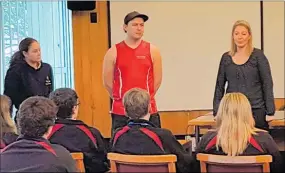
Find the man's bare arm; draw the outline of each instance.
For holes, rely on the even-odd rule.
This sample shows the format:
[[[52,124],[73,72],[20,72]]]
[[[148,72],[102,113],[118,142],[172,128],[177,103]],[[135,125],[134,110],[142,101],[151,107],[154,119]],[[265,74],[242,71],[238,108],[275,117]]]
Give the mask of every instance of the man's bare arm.
[[[117,55],[116,48],[117,47],[111,47],[107,52],[104,58],[103,65],[103,84],[104,86],[107,90],[111,98],[112,98],[113,82],[114,76],[115,60]]]
[[[156,93],[161,85],[162,81],[162,59],[159,49],[157,48],[153,45],[150,46],[152,61],[153,59],[153,64],[154,80],[154,89],[155,93]]]

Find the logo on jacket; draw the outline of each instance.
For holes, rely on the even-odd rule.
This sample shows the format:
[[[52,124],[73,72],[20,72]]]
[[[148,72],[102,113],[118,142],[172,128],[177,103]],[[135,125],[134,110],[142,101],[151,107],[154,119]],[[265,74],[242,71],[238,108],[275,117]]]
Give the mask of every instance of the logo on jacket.
[[[45,85],[51,85],[51,81],[47,75],[45,82]]]

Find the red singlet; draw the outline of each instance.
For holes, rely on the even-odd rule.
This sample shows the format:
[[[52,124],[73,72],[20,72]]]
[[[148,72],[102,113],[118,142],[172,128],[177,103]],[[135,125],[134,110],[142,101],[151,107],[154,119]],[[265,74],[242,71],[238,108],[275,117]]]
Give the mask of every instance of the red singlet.
[[[130,47],[123,41],[117,44],[116,43],[117,54],[114,72],[113,91],[113,98],[112,113],[120,115],[125,115],[124,107],[122,101],[123,96],[129,89],[137,87],[144,89],[150,94],[151,98],[151,103],[150,114],[157,113],[157,109],[156,104],[154,97],[154,83],[153,64],[150,51],[150,43],[142,40],[138,47],[134,49]]]

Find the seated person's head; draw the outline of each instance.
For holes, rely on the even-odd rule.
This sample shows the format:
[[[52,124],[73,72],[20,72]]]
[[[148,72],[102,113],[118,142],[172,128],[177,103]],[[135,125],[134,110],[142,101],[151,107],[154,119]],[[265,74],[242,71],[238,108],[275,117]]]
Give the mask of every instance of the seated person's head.
[[[69,118],[75,119],[77,118],[79,105],[78,96],[76,92],[72,89],[68,88],[61,88],[57,89],[51,93],[50,94],[49,98],[58,106],[58,110],[57,117],[60,118],[64,119]]]
[[[19,131],[20,134],[23,135],[30,137],[37,138],[42,137],[46,138],[49,134],[55,122],[57,110],[57,108],[53,101],[47,98],[42,97],[38,96],[34,96],[27,99],[20,105],[19,111],[17,115],[17,119]]]
[[[252,134],[256,134],[255,121],[252,113],[251,106],[246,96],[240,93],[227,93],[222,99],[220,103],[216,119],[217,123],[217,127],[218,133],[217,138],[217,146],[220,145],[226,154],[234,156],[242,153],[246,148],[248,144],[248,140],[249,140]]]
[[[10,110],[10,108],[11,106],[9,97],[8,97],[4,95],[0,95],[0,115],[1,113],[0,120],[0,135],[2,135],[2,133],[16,133],[16,127],[11,117]]]
[[[144,90],[139,88],[133,88],[126,92],[123,98],[123,104],[125,109],[126,115],[127,116],[131,119],[144,119],[149,120],[150,114],[149,115],[150,103],[150,96],[147,91]]]

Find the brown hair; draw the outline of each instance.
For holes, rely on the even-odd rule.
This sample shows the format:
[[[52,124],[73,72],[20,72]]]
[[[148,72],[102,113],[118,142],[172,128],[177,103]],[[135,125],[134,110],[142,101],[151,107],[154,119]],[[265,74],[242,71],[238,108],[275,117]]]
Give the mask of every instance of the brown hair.
[[[16,133],[16,127],[13,120],[12,120],[10,112],[10,101],[9,97],[8,97],[4,95],[0,95],[0,115],[1,113],[0,120],[0,125],[1,123],[0,129],[0,133],[2,136],[2,133],[12,132]]]
[[[123,102],[127,116],[133,119],[138,119],[143,117],[148,114],[149,110],[150,98],[150,96],[147,91],[144,90],[139,88],[133,88],[126,92],[123,98]]]
[[[32,137],[41,137],[48,132],[49,127],[53,126],[55,122],[57,111],[57,107],[53,101],[47,98],[39,96],[34,96],[27,99],[21,104],[17,117],[18,126],[20,134]]]

